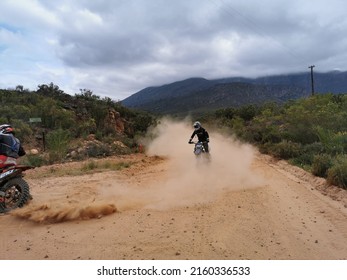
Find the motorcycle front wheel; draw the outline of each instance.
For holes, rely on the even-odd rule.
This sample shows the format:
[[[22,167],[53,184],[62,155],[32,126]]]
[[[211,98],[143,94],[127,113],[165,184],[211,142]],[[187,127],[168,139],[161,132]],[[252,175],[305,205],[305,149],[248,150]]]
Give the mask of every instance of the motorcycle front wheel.
[[[13,178],[3,185],[0,189],[0,191],[4,193],[4,197],[3,195],[2,200],[0,203],[0,213],[4,213],[14,209],[18,207],[23,207],[27,202],[30,196],[29,189],[29,187],[27,183],[24,179],[20,178]]]

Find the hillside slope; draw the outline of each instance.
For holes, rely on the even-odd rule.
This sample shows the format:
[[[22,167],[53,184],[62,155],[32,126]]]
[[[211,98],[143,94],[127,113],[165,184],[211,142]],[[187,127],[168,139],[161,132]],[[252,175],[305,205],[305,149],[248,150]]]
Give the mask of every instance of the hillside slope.
[[[240,77],[211,80],[207,80],[202,78],[193,78],[157,87],[149,87],[138,92],[123,100],[122,104],[128,107],[141,109],[160,114],[185,114],[193,112],[204,112],[226,107],[232,107],[250,104],[260,104],[271,101],[282,102],[310,95],[311,93],[311,81],[309,73],[299,73],[297,74],[283,75],[263,77],[252,79],[244,78]],[[315,92],[322,93],[330,92],[333,93],[342,93],[347,92],[347,72],[340,72],[336,71],[327,73],[314,73],[314,80]]]
[[[257,85],[245,83],[238,83],[234,83],[222,84],[218,84],[206,89],[198,91],[182,96],[160,99],[155,102],[147,102],[139,105],[141,109],[147,110],[154,113],[177,114],[188,114],[202,112],[206,112],[222,108],[233,107],[237,107],[249,104],[261,104],[272,101],[281,103],[291,99],[296,99],[305,96],[305,92],[302,88],[277,85]]]

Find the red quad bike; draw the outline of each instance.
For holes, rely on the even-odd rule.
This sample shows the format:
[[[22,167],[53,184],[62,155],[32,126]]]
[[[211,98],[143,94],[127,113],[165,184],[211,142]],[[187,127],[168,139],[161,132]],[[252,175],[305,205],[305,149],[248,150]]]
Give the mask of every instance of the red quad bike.
[[[18,207],[22,207],[32,198],[30,194],[29,187],[27,183],[23,178],[25,169],[26,170],[35,168],[33,166],[21,165],[16,165],[18,166],[13,166],[0,169],[0,213],[5,213]]]

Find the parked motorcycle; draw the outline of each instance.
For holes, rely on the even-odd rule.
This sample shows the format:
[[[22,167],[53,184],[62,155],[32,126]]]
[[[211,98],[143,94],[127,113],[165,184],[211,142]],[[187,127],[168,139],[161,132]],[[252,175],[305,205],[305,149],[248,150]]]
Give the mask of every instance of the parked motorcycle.
[[[18,207],[23,207],[31,198],[29,186],[27,182],[23,178],[25,169],[26,170],[35,168],[32,166],[22,165],[18,165],[2,169],[0,169],[0,213],[5,213]]]

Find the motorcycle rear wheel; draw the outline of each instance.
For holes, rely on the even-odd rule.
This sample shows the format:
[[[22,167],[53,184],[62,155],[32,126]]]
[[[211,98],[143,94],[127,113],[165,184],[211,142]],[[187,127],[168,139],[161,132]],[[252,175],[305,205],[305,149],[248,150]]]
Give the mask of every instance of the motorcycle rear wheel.
[[[29,190],[29,186],[25,180],[21,178],[14,178],[10,180],[5,184],[0,189],[3,193],[5,193],[3,200],[0,204],[0,213],[4,213],[8,212],[13,209],[22,207],[26,204],[29,199],[30,195]]]

